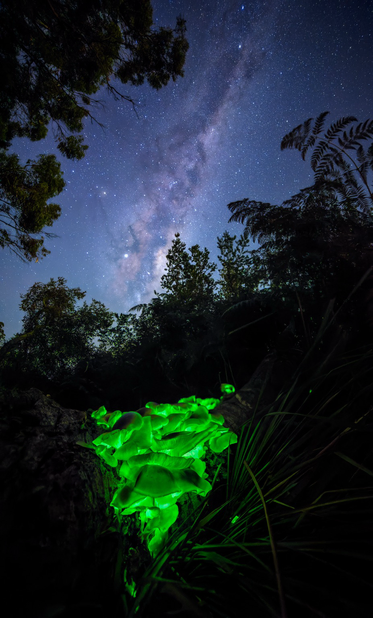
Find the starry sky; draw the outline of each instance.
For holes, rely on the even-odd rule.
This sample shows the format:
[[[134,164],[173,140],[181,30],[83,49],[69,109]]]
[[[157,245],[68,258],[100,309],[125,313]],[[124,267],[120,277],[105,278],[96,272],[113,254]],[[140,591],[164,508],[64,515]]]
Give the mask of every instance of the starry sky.
[[[137,102],[137,116],[129,102],[116,101],[104,91],[97,94],[102,104],[93,111],[103,128],[96,123],[86,122],[84,135],[89,148],[84,159],[74,162],[61,158],[55,146],[52,129],[46,139],[36,143],[16,139],[12,146],[23,162],[42,153],[55,153],[61,161],[66,186],[62,194],[53,200],[61,205],[62,215],[52,228],[45,228],[58,236],[45,241],[51,254],[39,262],[24,263],[7,249],[0,250],[0,321],[4,321],[7,338],[21,330],[20,297],[36,282],[47,283],[51,278],[64,277],[69,287],[79,287],[87,293],[85,299],[89,303],[93,298],[102,302],[112,311],[126,313],[134,305],[151,301],[155,290],[161,291],[159,282],[166,263],[166,254],[177,231],[188,247],[197,244],[210,250],[212,260],[217,261],[216,239],[226,230],[239,236],[244,226],[228,222],[230,214],[227,208],[229,202],[246,198],[279,204],[313,181],[309,162],[303,162],[298,151],[280,151],[281,138],[299,123],[328,109],[330,122],[351,114],[362,121],[373,116],[373,2],[367,0],[153,0],[154,20],[157,26],[174,26],[179,13],[186,19],[189,45],[184,76],[157,92],[146,85],[139,87],[116,86]]]

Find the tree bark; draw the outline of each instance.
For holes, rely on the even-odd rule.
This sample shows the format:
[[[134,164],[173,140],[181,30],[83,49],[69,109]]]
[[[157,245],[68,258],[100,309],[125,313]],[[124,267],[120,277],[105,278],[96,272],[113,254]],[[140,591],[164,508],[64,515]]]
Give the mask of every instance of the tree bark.
[[[103,534],[109,527],[114,525],[113,516],[108,506],[115,482],[113,471],[102,465],[93,450],[86,449],[76,444],[78,439],[88,443],[96,436],[81,428],[85,418],[85,412],[62,408],[35,387],[17,397],[9,398],[2,410],[0,425],[0,471],[1,479],[0,502],[1,524],[0,528],[2,553],[1,576],[5,599],[12,608],[11,615],[26,615],[32,617],[89,615],[102,617],[110,608],[116,557],[121,541],[119,533]],[[19,593],[14,595],[15,587]]]

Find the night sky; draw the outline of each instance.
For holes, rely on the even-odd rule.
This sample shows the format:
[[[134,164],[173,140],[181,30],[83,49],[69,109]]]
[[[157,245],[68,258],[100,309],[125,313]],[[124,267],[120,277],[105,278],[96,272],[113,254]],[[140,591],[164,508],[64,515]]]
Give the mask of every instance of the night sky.
[[[134,305],[149,301],[160,288],[159,281],[165,267],[165,256],[176,231],[188,247],[197,243],[210,250],[212,259],[217,260],[216,239],[226,230],[238,235],[244,230],[240,224],[229,224],[228,203],[245,197],[278,204],[312,182],[309,161],[303,162],[298,151],[280,151],[281,138],[290,130],[308,118],[329,109],[331,121],[352,114],[362,121],[373,116],[373,3],[369,0],[274,0],[251,2],[232,0],[153,0],[155,25],[173,27],[180,13],[186,20],[189,45],[184,76],[158,92],[145,85],[140,88],[117,86],[138,103],[138,118],[129,102],[113,100],[105,91],[98,93],[103,105],[94,111],[95,118],[107,128],[86,122],[84,134],[89,148],[84,159],[74,162],[62,158],[55,147],[52,130],[46,140],[32,144],[24,140],[15,140],[12,150],[18,153],[23,161],[40,153],[56,153],[62,164],[66,186],[62,194],[54,199],[62,208],[61,218],[48,230],[59,236],[45,241],[51,254],[39,262],[24,263],[7,249],[0,250],[0,321],[4,321],[7,338],[21,330],[20,296],[35,282],[47,283],[51,278],[64,277],[69,287],[78,287],[87,292],[85,300],[95,299],[103,302],[110,310],[125,313]]]

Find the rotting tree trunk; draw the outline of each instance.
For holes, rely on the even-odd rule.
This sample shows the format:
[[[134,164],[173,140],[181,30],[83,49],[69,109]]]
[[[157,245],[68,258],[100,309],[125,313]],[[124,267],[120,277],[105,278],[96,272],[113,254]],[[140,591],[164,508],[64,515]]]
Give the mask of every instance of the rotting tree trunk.
[[[43,618],[49,616],[104,616],[110,609],[110,593],[113,588],[115,561],[120,541],[118,534],[101,534],[113,524],[113,514],[107,509],[114,484],[113,470],[101,465],[94,452],[76,444],[77,440],[91,441],[95,436],[81,429],[85,412],[62,408],[37,389],[31,389],[17,397],[9,398],[6,410],[2,410],[0,425],[0,472],[1,476],[0,507],[1,524],[0,528],[2,553],[1,574],[3,605],[8,607],[8,615]]]
[[[276,364],[277,356],[275,352],[267,355],[260,364],[252,376],[249,382],[243,386],[240,390],[233,394],[225,397],[219,406],[219,410],[225,418],[225,425],[237,434],[239,434],[243,425],[249,421],[253,416],[260,396],[260,408],[262,408],[268,403],[273,400],[273,386],[271,383],[271,378]],[[256,418],[260,418],[256,410]]]
[[[269,405],[273,403],[280,392],[291,380],[297,366],[297,360],[296,356],[292,357],[282,358],[274,351],[268,354],[262,361],[252,375],[249,381],[234,394],[226,396],[219,406],[219,410],[225,418],[225,425],[239,435],[242,426],[254,417],[256,422],[262,419]]]

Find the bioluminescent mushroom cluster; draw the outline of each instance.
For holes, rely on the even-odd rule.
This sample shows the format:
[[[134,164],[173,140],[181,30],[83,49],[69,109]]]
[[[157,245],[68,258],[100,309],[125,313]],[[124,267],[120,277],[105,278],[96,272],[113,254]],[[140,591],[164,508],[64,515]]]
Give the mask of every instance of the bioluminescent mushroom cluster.
[[[200,399],[193,396],[179,400],[177,404],[158,404],[151,402],[137,411],[124,413],[118,411],[108,414],[104,406],[91,414],[106,431],[92,442],[97,454],[110,466],[117,468],[121,480],[113,498],[111,504],[117,512],[126,515],[139,512],[142,536],[153,556],[157,554],[166,539],[168,530],[178,517],[177,502],[185,492],[195,492],[203,497],[212,489],[205,471],[206,463],[202,460],[208,447],[215,453],[220,453],[231,444],[237,442],[237,435],[223,425],[225,419],[216,408],[221,401],[213,398]],[[225,384],[220,386],[223,393],[235,391],[233,386]]]

